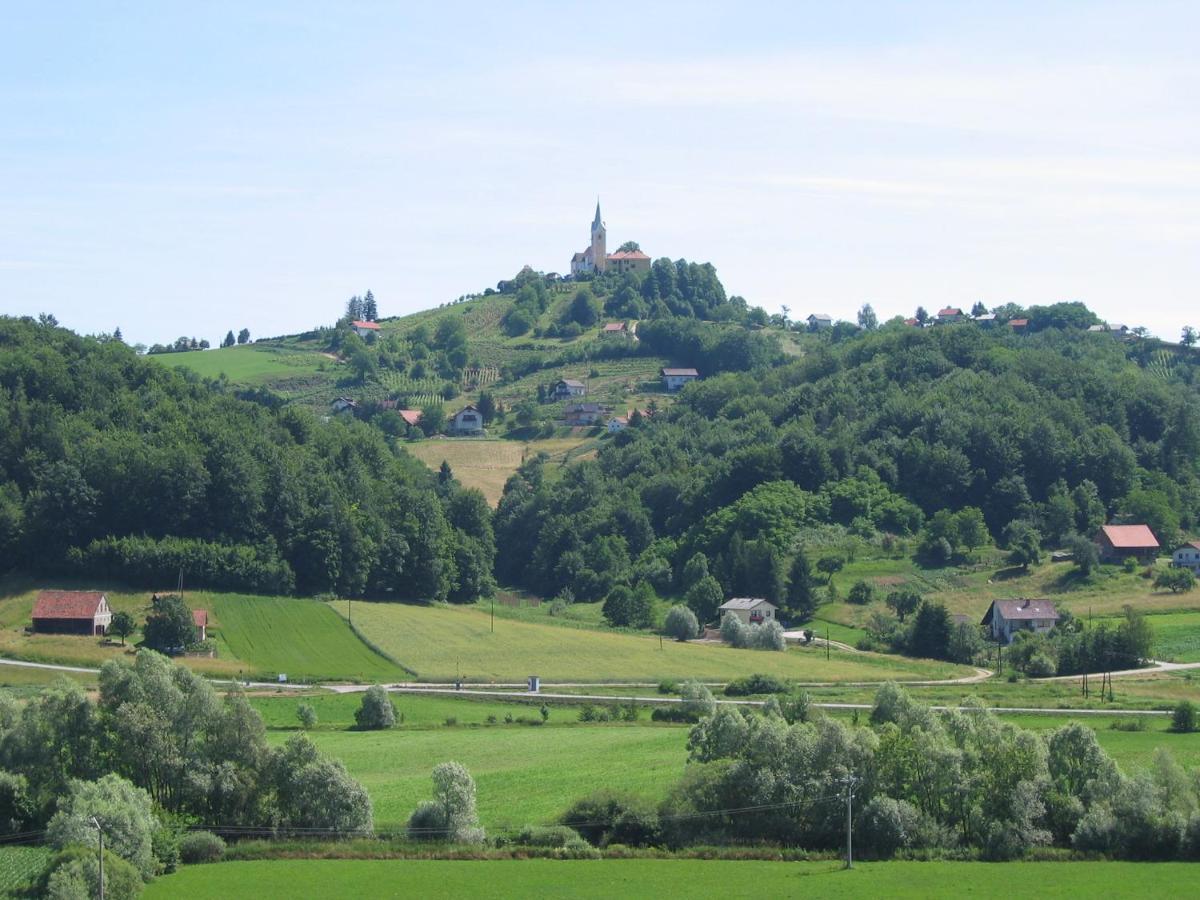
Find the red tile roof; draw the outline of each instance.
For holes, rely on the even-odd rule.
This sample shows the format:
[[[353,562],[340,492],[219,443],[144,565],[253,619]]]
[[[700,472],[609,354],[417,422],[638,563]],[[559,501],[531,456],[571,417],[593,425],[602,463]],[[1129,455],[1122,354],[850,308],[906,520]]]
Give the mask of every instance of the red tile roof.
[[[939,311],[938,316],[951,316],[956,315],[960,316],[963,314],[960,308],[947,307]]]
[[[608,255],[608,260],[637,259],[649,259],[648,255],[639,250],[634,251],[618,251]]]
[[[32,614],[33,619],[91,619],[95,616],[98,605],[105,595],[101,592],[81,591],[50,591],[39,592]]]
[[[421,416],[421,412],[417,410],[406,409],[396,410],[400,416],[409,426],[415,426],[419,423]]]
[[[603,331],[608,332],[621,332],[626,330],[626,326],[624,322],[614,322],[612,323],[608,323],[603,326]]]
[[[380,326],[376,322],[358,321],[352,321],[352,326],[356,328],[365,328],[371,330],[379,330]]]
[[[1102,527],[1102,532],[1112,546],[1119,549],[1138,549],[1159,548],[1159,543],[1149,528],[1143,524],[1135,524],[1133,525],[1106,525]]]
[[[1011,319],[1009,323],[1010,326],[1015,328],[1018,327],[1027,327],[1029,319],[1025,318],[1018,318],[1016,319]]]
[[[208,615],[206,609],[194,609],[192,612],[192,616],[195,626],[203,628],[208,626]]]

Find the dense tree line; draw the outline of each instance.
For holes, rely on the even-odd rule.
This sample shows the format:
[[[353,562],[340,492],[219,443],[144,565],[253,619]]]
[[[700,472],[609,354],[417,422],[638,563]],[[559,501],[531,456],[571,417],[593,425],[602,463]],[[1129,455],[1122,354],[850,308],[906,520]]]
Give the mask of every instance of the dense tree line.
[[[831,526],[866,536],[911,535],[930,562],[944,563],[992,539],[1011,549],[1018,565],[1037,560],[1042,545],[1060,545],[1115,518],[1148,523],[1166,547],[1200,520],[1200,412],[1194,392],[1170,386],[1129,360],[1118,341],[1073,329],[1049,328],[1023,337],[969,326],[918,330],[892,323],[843,341],[815,340],[803,359],[769,367],[770,356],[746,355],[717,336],[697,352],[711,353],[713,370],[729,370],[688,386],[670,410],[616,436],[595,461],[574,465],[555,480],[544,478],[539,461],[529,461],[510,481],[496,517],[499,578],[552,596],[566,586],[581,600],[602,597],[615,586],[646,582],[681,597],[694,585],[683,569],[699,553],[725,595],[751,594],[798,606],[811,591],[790,591],[789,578],[803,533]],[[644,342],[678,351],[711,327],[677,320],[644,325]]]
[[[1088,726],[1073,722],[1046,733],[1024,730],[968,700],[962,710],[937,712],[919,704],[893,684],[879,690],[866,727],[819,715],[803,694],[768,700],[762,712],[731,706],[710,709],[690,732],[688,770],[657,809],[602,793],[577,802],[560,819],[594,843],[675,846],[763,843],[817,850],[841,850],[846,837],[846,778],[855,780],[852,826],[856,854],[874,858],[951,855],[957,858],[1015,859],[1038,847],[1061,847],[1116,858],[1143,860],[1200,859],[1200,799],[1196,780],[1161,749],[1145,771],[1123,774]]]
[[[181,567],[192,583],[267,592],[333,593],[384,598],[471,599],[490,590],[493,550],[490,512],[482,496],[452,483],[441,487],[427,470],[369,425],[351,420],[323,423],[296,406],[278,410],[236,399],[219,382],[205,382],[140,357],[119,341],[101,342],[27,319],[0,319],[0,567],[58,573],[66,567],[150,586],[174,583]]]

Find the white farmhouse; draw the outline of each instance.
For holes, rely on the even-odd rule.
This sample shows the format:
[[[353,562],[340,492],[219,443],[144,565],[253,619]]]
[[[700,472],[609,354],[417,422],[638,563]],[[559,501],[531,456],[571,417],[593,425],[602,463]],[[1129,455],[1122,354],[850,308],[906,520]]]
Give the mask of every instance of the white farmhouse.
[[[1012,642],[1017,632],[1022,631],[1041,633],[1050,631],[1057,623],[1060,617],[1052,601],[1039,599],[994,600],[980,624],[988,628],[989,637],[994,641],[1008,643]]]
[[[482,415],[474,405],[467,405],[453,416],[452,430],[455,434],[472,435],[482,434],[484,428]]]
[[[683,388],[686,384],[699,378],[699,371],[693,368],[661,368],[661,374],[665,388],[669,392],[674,392]]]
[[[723,618],[728,615],[732,615],[742,620],[743,624],[761,624],[777,618],[777,606],[762,598],[732,598],[718,608]]]
[[[1179,568],[1188,568],[1195,574],[1200,574],[1200,541],[1191,541],[1174,551],[1172,558],[1172,566]]]

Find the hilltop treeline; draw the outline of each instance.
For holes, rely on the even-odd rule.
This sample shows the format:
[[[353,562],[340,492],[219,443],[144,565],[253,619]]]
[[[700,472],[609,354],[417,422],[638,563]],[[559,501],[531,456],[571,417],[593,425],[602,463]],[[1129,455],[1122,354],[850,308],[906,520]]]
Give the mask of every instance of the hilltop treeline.
[[[997,541],[1057,545],[1075,533],[1088,534],[1116,515],[1148,524],[1167,546],[1200,517],[1200,419],[1194,393],[1161,380],[1128,360],[1120,342],[1076,329],[1049,329],[1025,337],[968,326],[913,329],[896,324],[840,341],[817,343],[804,359],[770,368],[748,362],[723,366],[734,371],[690,385],[669,411],[619,435],[594,461],[573,466],[557,481],[544,478],[535,459],[510,479],[496,519],[499,577],[551,596],[568,587],[577,598],[596,598],[615,585],[643,580],[682,591],[692,586],[683,569],[699,554],[692,572],[716,578],[725,595],[764,596],[785,602],[786,574],[801,531],[835,524],[864,535],[920,535],[922,552],[942,563],[980,542],[959,525],[981,521]],[[656,341],[674,322],[649,326],[646,338]]]
[[[140,357],[119,341],[100,341],[28,319],[0,319],[0,568],[56,574],[68,569],[154,586],[173,583],[178,574],[212,586],[269,592],[334,593],[353,596],[459,599],[490,592],[493,549],[490,513],[481,494],[442,485],[419,463],[389,446],[382,433],[363,423],[338,420],[324,427],[309,412],[293,407],[278,411],[234,398],[219,383],[205,383]]]

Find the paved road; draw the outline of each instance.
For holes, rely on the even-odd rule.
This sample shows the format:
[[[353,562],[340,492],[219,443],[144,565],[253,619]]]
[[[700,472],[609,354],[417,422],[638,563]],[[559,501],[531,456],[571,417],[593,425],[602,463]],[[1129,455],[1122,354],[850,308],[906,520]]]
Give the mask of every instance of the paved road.
[[[1150,666],[1142,668],[1116,671],[1107,674],[1111,677],[1128,677],[1146,675],[1151,675],[1159,673],[1185,670],[1200,669],[1200,662],[1184,663],[1176,663],[1152,660]],[[1057,676],[1031,679],[1033,681],[1071,681],[1081,679],[1082,675]],[[1088,677],[1099,678],[1099,673],[1093,673]]]

